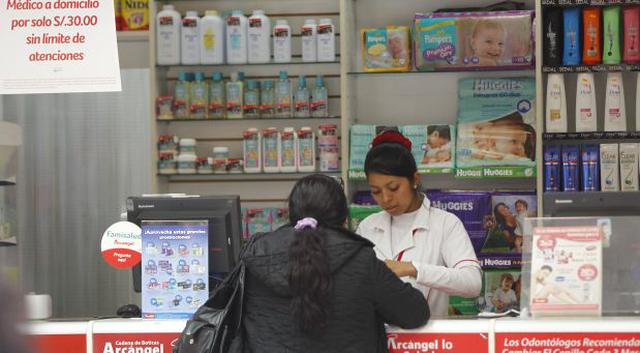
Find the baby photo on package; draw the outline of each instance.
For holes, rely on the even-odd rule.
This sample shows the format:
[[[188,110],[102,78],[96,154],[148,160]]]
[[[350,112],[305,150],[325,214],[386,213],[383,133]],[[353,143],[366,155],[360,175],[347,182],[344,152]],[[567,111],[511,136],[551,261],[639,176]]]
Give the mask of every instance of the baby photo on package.
[[[487,236],[481,250],[482,253],[522,253],[525,219],[529,217],[536,217],[537,213],[537,200],[535,192],[520,192],[516,193],[502,192],[497,192],[492,195],[492,214],[484,220],[484,226],[487,231]]]
[[[411,125],[403,126],[401,133],[411,140],[412,144],[412,153],[416,161],[419,170],[428,170],[439,169],[443,172],[447,172],[454,167],[455,157],[455,126],[443,124],[435,125]]]
[[[474,70],[493,67],[507,68],[528,67],[532,66],[534,54],[532,16],[532,11],[500,11],[498,12],[473,12],[416,14],[414,23],[415,35],[415,61],[417,70]]]
[[[483,312],[503,313],[512,309],[516,310],[520,310],[521,278],[521,270],[490,270],[484,272],[484,288],[483,293],[484,305]]]
[[[370,72],[396,72],[409,71],[411,68],[411,57],[409,27],[403,26],[388,26],[384,28],[366,29],[361,29],[362,41],[362,57],[363,71]]]
[[[535,146],[536,142],[535,119],[535,82],[533,78],[520,78],[486,79],[463,79],[459,81],[458,120],[458,135],[456,149],[456,164],[457,168],[472,167],[499,166],[518,166],[535,167]]]

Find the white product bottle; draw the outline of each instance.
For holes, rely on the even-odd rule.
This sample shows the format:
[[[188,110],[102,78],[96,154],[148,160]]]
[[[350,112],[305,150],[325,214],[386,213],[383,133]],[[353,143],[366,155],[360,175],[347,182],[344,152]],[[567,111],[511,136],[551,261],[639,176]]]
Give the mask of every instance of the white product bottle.
[[[296,146],[297,144],[297,135],[293,127],[285,127],[280,134],[280,171],[284,173],[295,173],[297,170],[297,166],[296,164],[298,159]]]
[[[604,131],[627,131],[626,118],[626,113],[622,73],[618,72],[609,72],[607,76],[606,94],[605,103],[605,116]]]
[[[576,113],[576,132],[592,132],[597,131],[597,111],[595,91],[594,77],[592,73],[580,73],[577,77],[576,100],[575,115]]]
[[[186,16],[182,19],[181,36],[181,63],[187,65],[200,64],[200,57],[199,48],[200,50],[199,39],[200,36],[199,29],[200,20],[196,11],[187,11]]]
[[[566,93],[564,81],[564,76],[561,74],[548,74],[547,91],[546,110],[545,114],[546,132],[563,133],[568,131],[567,107],[566,100]]]
[[[227,17],[226,32],[226,38],[227,60],[227,64],[247,64],[247,37],[248,23],[247,18],[243,15],[242,11],[234,10],[231,16]]]
[[[248,20],[248,63],[268,63],[271,58],[271,26],[270,19],[265,14],[263,10],[254,10],[252,15]]]
[[[258,129],[254,128],[249,128],[243,132],[243,148],[244,170],[247,173],[258,173],[262,172],[262,142],[261,135]]]
[[[276,25],[273,29],[273,33],[274,61],[278,63],[284,63],[291,62],[291,29],[286,20],[277,20]]]
[[[273,128],[266,128],[262,130],[262,145],[263,169],[265,173],[276,173],[280,171],[280,167],[279,163],[280,159],[280,147],[279,134],[277,128],[271,127]]]
[[[301,29],[302,47],[302,58],[303,62],[317,62],[317,24],[315,19],[306,19],[304,24]]]
[[[180,64],[181,57],[180,53],[181,49],[180,44],[180,38],[181,16],[175,9],[173,5],[163,5],[162,10],[158,14],[156,20],[156,38],[157,54],[156,61],[158,65],[176,65]]]
[[[224,64],[224,39],[225,23],[215,10],[208,10],[200,22],[200,57],[201,64],[215,65]]]
[[[316,169],[316,143],[314,131],[309,127],[302,127],[297,132],[298,137],[297,142],[297,148],[298,160],[297,164],[299,172],[314,172]]]
[[[320,19],[319,24],[317,30],[317,54],[319,62],[330,62],[335,61],[335,29],[331,19],[326,18],[324,19]]]

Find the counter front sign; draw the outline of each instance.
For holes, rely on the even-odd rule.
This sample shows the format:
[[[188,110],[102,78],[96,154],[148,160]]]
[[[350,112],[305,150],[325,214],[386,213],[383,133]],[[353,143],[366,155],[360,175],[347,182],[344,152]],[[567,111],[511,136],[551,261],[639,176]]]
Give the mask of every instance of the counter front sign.
[[[485,353],[489,353],[488,340],[488,334],[482,333],[420,333],[398,332],[398,333],[388,333],[388,348],[390,353]]]
[[[121,84],[113,1],[87,0],[0,0],[0,47],[5,49],[0,56],[0,94],[58,93],[79,92],[98,92],[121,91]]]

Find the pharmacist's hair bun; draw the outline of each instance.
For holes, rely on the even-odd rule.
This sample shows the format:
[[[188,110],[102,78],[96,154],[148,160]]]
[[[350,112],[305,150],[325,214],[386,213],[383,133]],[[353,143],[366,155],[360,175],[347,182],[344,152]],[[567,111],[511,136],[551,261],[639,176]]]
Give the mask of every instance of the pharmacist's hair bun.
[[[386,130],[375,137],[372,142],[372,147],[375,147],[383,143],[394,143],[399,144],[406,148],[407,150],[411,151],[412,142],[399,132],[394,130]]]

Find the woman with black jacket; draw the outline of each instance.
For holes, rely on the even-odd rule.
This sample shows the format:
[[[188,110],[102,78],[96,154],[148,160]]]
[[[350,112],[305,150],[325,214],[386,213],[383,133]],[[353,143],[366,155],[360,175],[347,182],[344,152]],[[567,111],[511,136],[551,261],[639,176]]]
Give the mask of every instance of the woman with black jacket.
[[[346,199],[339,182],[327,176],[316,174],[301,179],[294,187],[289,198],[290,224],[270,233],[259,235],[244,257],[247,268],[244,317],[243,323],[246,336],[245,353],[367,353],[388,352],[385,323],[409,329],[425,325],[429,317],[429,308],[423,295],[409,284],[403,282],[381,261],[376,258],[372,243],[344,228],[348,212]]]

